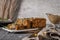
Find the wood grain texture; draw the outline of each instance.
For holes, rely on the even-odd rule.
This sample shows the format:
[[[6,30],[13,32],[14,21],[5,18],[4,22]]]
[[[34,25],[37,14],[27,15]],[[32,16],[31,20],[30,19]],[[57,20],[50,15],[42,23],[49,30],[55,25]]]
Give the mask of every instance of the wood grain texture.
[[[0,40],[21,40],[25,37],[31,35],[29,33],[25,34],[27,33],[10,33],[6,31],[5,31],[0,28]]]

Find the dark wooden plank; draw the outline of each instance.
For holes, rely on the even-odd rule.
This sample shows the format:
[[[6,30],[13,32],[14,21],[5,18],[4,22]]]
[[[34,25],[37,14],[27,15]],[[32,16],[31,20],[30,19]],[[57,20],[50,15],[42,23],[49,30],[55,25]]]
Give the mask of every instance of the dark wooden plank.
[[[6,31],[5,31],[0,28],[0,40],[23,40],[21,39],[29,35],[29,33],[25,34],[19,33],[21,34],[17,33],[10,33]]]

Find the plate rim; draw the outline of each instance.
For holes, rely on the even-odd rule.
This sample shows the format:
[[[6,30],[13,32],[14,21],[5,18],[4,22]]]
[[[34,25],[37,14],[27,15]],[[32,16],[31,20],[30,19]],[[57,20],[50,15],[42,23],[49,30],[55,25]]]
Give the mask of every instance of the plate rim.
[[[39,28],[34,28],[28,29],[16,30],[10,30],[6,28],[2,27],[3,30],[10,32],[21,32],[28,31],[37,30]]]

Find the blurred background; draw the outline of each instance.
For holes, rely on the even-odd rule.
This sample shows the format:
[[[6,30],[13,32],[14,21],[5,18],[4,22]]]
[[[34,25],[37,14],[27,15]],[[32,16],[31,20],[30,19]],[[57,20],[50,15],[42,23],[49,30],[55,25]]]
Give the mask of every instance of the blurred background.
[[[42,17],[43,19],[43,17],[47,19],[47,24],[51,24],[50,23],[46,15],[46,13],[48,13],[60,15],[60,0],[23,0],[21,4],[19,14],[18,18],[22,17],[26,18],[29,17],[27,18],[32,17]]]

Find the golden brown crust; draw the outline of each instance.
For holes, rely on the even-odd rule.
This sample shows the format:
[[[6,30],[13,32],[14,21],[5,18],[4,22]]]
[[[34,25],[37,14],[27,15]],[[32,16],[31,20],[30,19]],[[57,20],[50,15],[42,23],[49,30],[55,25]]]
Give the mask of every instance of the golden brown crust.
[[[24,19],[23,23],[24,27],[28,29],[29,27],[30,29],[30,21],[28,19]]]
[[[22,19],[17,19],[16,21],[16,25],[17,24],[21,26],[23,22],[22,23]]]
[[[15,24],[8,24],[7,27],[9,29],[15,29]]]
[[[25,19],[17,19],[15,23],[16,24],[9,24],[7,27],[10,29],[14,29],[15,27],[15,30],[27,29],[34,28],[42,28],[46,26],[46,19],[42,18],[29,18],[31,19],[27,18],[23,18]]]
[[[33,23],[32,26],[34,28],[38,28],[47,26],[46,25],[46,19],[40,18],[36,18],[31,22]]]

